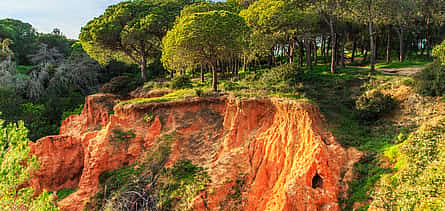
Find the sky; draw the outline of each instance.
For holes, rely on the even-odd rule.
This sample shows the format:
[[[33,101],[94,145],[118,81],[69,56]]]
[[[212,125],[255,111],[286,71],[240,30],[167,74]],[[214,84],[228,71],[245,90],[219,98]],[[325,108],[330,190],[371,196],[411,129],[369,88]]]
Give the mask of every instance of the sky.
[[[24,22],[31,23],[37,31],[46,33],[51,32],[55,28],[59,28],[63,34],[70,38],[77,39],[81,28],[83,26],[90,20],[102,14],[108,6],[119,2],[123,0],[0,0],[0,19],[9,18],[18,19]]]

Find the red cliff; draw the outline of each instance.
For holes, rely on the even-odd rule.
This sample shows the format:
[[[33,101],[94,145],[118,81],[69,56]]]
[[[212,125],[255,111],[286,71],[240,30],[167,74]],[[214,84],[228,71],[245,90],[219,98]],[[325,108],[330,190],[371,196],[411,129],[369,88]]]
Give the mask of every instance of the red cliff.
[[[35,174],[30,184],[38,190],[56,190],[79,187],[78,191],[58,203],[62,210],[81,210],[85,204],[99,189],[99,175],[103,172],[115,169],[132,163],[146,150],[151,148],[158,137],[168,133],[175,133],[169,165],[181,159],[187,159],[206,169],[211,181],[205,193],[206,197],[198,198],[194,206],[194,210],[227,210],[227,199],[237,179],[241,178],[245,181],[242,190],[242,201],[236,202],[238,207],[247,210],[339,210],[338,200],[347,191],[347,181],[352,177],[352,164],[360,158],[358,150],[342,148],[325,126],[317,107],[309,103],[289,100],[259,98],[242,100],[233,98],[197,98],[184,101],[174,102],[131,104],[119,104],[112,109],[117,97],[112,95],[94,95],[87,98],[85,107],[81,115],[71,117],[64,121],[60,136],[46,137],[31,145],[33,154],[40,158],[41,167]],[[134,130],[135,136],[126,148],[117,148],[110,143],[111,131],[118,128],[125,131]],[[153,116],[153,121],[143,121],[146,115]]]

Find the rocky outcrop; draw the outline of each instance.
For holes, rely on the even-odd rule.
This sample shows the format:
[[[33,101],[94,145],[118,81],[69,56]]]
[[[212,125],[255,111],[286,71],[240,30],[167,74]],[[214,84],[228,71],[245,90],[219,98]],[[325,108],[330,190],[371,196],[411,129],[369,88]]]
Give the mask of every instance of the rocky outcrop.
[[[206,191],[196,198],[194,210],[227,210],[235,207],[249,210],[339,210],[338,200],[347,189],[346,181],[352,176],[352,164],[360,158],[358,150],[342,148],[324,125],[322,117],[315,105],[304,102],[289,100],[259,98],[242,100],[233,98],[197,98],[173,102],[133,104],[121,104],[114,107],[114,113],[108,110],[116,98],[111,95],[97,95],[87,98],[85,108],[81,115],[68,118],[64,123],[60,136],[46,137],[31,145],[32,149],[31,154],[38,156],[42,164],[31,183],[37,190],[47,189],[52,190],[79,187],[78,191],[57,204],[64,210],[81,210],[90,197],[99,191],[99,175],[103,172],[115,169],[132,163],[155,144],[158,139],[168,134],[172,139],[170,160],[167,166],[181,159],[190,159],[194,164],[204,167],[211,181]],[[115,130],[134,132],[134,136],[126,147],[118,147],[110,141]],[[233,193],[236,188],[240,193]]]

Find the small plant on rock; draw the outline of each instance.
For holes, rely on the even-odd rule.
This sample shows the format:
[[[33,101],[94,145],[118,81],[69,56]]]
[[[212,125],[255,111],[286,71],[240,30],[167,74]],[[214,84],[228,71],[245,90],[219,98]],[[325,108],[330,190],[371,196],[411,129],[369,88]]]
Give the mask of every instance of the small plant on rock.
[[[125,149],[128,149],[130,142],[130,140],[135,138],[136,136],[134,130],[124,131],[121,129],[114,129],[113,128],[112,133],[110,140],[111,143],[114,147],[119,148],[123,145],[125,146]]]
[[[145,122],[150,123],[155,119],[155,116],[151,114],[145,114],[144,119]]]

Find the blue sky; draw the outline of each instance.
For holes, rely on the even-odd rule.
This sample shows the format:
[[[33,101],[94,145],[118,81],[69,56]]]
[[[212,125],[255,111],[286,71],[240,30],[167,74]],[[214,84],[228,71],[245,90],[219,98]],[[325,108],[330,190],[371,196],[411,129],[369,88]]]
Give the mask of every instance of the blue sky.
[[[31,24],[40,32],[51,32],[53,28],[58,28],[68,37],[77,39],[80,31],[80,28],[93,18],[103,13],[108,6],[119,2],[123,0],[0,0],[0,19],[7,18],[11,18],[18,19]]]

